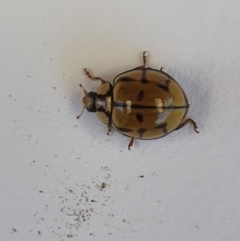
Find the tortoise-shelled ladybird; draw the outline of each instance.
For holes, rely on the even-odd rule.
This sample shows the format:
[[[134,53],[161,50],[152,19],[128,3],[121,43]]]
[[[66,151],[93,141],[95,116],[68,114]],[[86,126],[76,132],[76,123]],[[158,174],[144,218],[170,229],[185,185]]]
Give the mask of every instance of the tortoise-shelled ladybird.
[[[196,122],[191,119],[186,117],[189,108],[189,104],[185,93],[176,80],[161,69],[159,70],[146,67],[146,52],[143,52],[143,65],[133,69],[124,72],[116,76],[113,81],[113,85],[99,77],[93,77],[87,69],[84,69],[86,75],[93,81],[101,80],[101,85],[97,88],[97,92],[88,92],[80,85],[84,92],[83,102],[84,106],[82,113],[77,117],[79,119],[85,108],[90,112],[95,112],[99,120],[108,126],[107,134],[110,134],[112,128],[124,135],[131,138],[128,147],[129,151],[135,139],[149,140],[164,137],[173,131],[184,127],[186,124],[191,123],[195,132],[198,133]]]

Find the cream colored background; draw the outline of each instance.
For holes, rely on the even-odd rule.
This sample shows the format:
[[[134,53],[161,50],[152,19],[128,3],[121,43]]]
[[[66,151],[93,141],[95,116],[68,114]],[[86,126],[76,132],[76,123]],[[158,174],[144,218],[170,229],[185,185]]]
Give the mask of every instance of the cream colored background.
[[[239,240],[240,234],[240,123],[240,72],[240,13],[240,2],[232,0],[207,1],[177,0],[120,1],[74,0],[0,1],[0,100],[1,105],[0,120],[1,125],[0,194],[0,240],[106,240],[156,241],[161,240],[202,241]],[[94,114],[85,112],[80,120],[75,119],[82,109],[82,92],[78,85],[82,83],[87,90],[95,90],[99,83],[90,82],[84,75],[82,69],[87,66],[96,75],[110,81],[118,74],[141,64],[141,54],[144,49],[149,52],[148,64],[155,68],[164,67],[165,71],[177,79],[187,93],[191,106],[189,115],[198,122],[200,132],[199,136],[188,126],[162,139],[150,141],[136,141],[131,151],[126,150],[129,139],[113,131],[110,137],[106,135],[106,127],[97,120]]]

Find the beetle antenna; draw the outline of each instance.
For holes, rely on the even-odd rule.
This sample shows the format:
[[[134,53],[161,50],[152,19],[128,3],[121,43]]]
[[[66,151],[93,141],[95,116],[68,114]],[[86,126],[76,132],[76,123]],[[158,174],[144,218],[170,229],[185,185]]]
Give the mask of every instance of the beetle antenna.
[[[83,100],[84,106],[82,111],[77,117],[77,119],[79,119],[83,113],[86,107],[86,99],[88,92],[84,89],[82,85],[80,84],[79,86],[83,89],[85,97],[84,95]]]
[[[82,111],[77,117],[77,119],[79,119],[83,113],[86,107],[84,106],[83,110]]]
[[[84,89],[82,85],[80,84],[79,86],[83,89],[85,97],[86,95],[87,97],[88,92]]]

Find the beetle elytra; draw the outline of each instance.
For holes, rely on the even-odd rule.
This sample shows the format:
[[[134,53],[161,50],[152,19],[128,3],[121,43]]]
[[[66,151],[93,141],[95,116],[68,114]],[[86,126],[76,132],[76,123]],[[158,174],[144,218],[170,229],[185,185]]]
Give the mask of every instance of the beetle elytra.
[[[189,108],[189,104],[186,95],[181,87],[176,80],[161,69],[159,70],[146,67],[146,52],[143,52],[143,65],[133,69],[124,72],[118,75],[114,79],[113,84],[98,77],[93,77],[87,69],[83,69],[90,80],[97,81],[102,81],[96,92],[88,92],[80,85],[84,92],[83,102],[84,106],[82,113],[77,118],[81,116],[85,108],[90,112],[95,112],[99,120],[108,126],[108,135],[112,128],[124,135],[131,138],[128,147],[129,151],[133,143],[134,139],[140,139],[147,140],[160,138],[165,136],[175,130],[182,128],[187,124],[191,123],[195,132],[198,133],[196,122],[191,119],[186,117]]]

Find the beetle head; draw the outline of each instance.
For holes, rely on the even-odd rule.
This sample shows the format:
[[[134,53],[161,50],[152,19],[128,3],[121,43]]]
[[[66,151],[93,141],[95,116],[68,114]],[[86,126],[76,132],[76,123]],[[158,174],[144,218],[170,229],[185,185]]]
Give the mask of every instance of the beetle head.
[[[80,87],[83,89],[84,93],[84,97],[83,97],[82,101],[84,105],[83,109],[80,115],[76,117],[78,118],[76,119],[79,119],[83,113],[85,109],[85,108],[90,112],[96,112],[95,103],[95,99],[97,95],[97,93],[95,92],[89,92],[89,93],[85,90],[81,84],[80,83]]]

